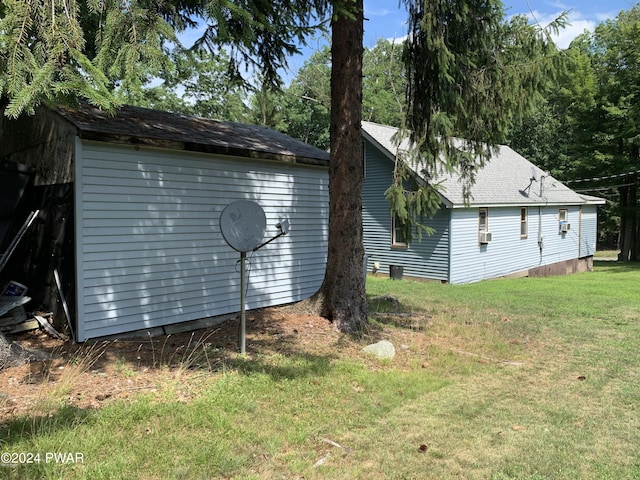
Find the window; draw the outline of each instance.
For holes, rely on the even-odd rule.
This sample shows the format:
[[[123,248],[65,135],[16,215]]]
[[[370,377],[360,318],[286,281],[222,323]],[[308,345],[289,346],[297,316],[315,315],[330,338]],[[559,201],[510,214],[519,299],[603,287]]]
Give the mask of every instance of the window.
[[[570,226],[568,216],[568,209],[559,209],[558,213],[559,229],[559,234],[563,234],[567,233],[570,229]]]
[[[481,245],[485,245],[491,242],[492,238],[492,234],[488,231],[488,208],[480,208],[478,211],[478,243]]]
[[[407,248],[408,244],[405,229],[403,224],[395,215],[392,219],[392,237],[391,242],[393,247]]]
[[[520,220],[520,238],[524,239],[528,237],[528,208],[526,207],[522,207],[521,209]]]
[[[479,208],[478,217],[479,231],[482,232],[487,232],[488,230],[488,208]]]
[[[568,209],[559,209],[558,218],[560,223],[564,222],[568,222]]]

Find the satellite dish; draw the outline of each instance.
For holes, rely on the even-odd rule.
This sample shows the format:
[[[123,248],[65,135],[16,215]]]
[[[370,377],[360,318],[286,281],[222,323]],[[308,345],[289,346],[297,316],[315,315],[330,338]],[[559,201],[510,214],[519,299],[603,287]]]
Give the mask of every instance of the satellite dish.
[[[539,178],[538,173],[535,167],[532,166],[531,169],[532,177],[531,177],[535,182],[539,181]]]
[[[266,227],[266,217],[264,211],[257,203],[245,200],[233,202],[225,207],[220,216],[220,226],[222,234],[226,242],[234,249],[241,252],[246,252],[254,250],[261,244]]]
[[[266,225],[266,217],[262,208],[256,202],[242,200],[231,203],[224,208],[220,216],[220,227],[223,237],[230,247],[240,252],[240,309],[239,347],[241,355],[245,353],[246,333],[246,314],[245,299],[247,288],[247,278],[245,265],[246,261],[246,252],[254,251],[266,245],[272,241],[288,233],[290,229],[289,220],[283,220],[275,226],[280,229],[280,233],[267,241],[263,242]]]

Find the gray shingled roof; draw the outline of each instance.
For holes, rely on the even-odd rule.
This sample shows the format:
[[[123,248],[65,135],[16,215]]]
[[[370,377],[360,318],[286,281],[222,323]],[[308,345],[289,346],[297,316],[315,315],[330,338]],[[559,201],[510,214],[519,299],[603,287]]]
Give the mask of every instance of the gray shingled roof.
[[[475,183],[471,189],[470,205],[478,206],[507,205],[570,205],[601,204],[605,201],[599,198],[577,193],[527,160],[508,146],[500,145],[499,150],[477,174]],[[409,148],[409,142],[405,139],[399,147],[394,138],[399,129],[370,122],[362,122],[363,134],[376,145],[393,161],[397,152],[406,152]],[[465,207],[462,184],[458,175],[445,175],[434,178],[435,182],[441,182],[442,187],[441,194],[445,203],[452,207]],[[538,180],[531,182],[534,173]]]
[[[327,152],[265,127],[189,116],[129,106],[124,106],[112,114],[87,104],[82,104],[77,108],[58,107],[56,111],[77,128],[81,137],[85,139],[160,146],[210,153],[293,162],[317,165],[328,165],[329,156]]]

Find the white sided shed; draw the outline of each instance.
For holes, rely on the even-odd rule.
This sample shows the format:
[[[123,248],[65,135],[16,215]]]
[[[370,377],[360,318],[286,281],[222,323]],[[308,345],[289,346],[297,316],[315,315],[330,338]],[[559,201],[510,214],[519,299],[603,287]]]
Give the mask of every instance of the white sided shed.
[[[219,228],[219,217],[226,205],[237,200],[254,200],[264,209],[267,220],[265,241],[279,232],[275,225],[286,218],[292,227],[289,233],[248,256],[249,272],[246,307],[252,309],[305,300],[319,289],[324,277],[327,246],[328,191],[328,153],[263,127],[210,120],[131,107],[122,108],[113,116],[85,104],[78,109],[42,110],[27,123],[49,139],[51,151],[58,171],[67,169],[73,183],[75,278],[75,334],[78,341],[122,333],[149,330],[198,319],[237,313],[240,300],[239,253],[226,244]],[[33,155],[27,158],[16,153],[11,159],[20,163],[35,164]],[[31,147],[43,151],[41,145]]]

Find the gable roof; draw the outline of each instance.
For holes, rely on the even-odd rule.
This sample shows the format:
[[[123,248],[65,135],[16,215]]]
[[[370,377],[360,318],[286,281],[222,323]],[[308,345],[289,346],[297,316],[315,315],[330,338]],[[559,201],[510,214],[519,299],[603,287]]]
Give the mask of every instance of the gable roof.
[[[190,116],[124,105],[113,114],[88,104],[84,103],[75,108],[59,107],[54,110],[77,128],[79,136],[84,139],[131,144],[140,144],[208,153],[327,166],[329,161],[329,153],[276,131],[260,126]]]
[[[571,205],[604,204],[604,200],[597,197],[579,194],[533,164],[506,145],[500,145],[497,153],[477,172],[475,184],[471,188],[471,197],[468,204],[465,204],[461,179],[458,174],[444,174],[436,176],[434,180],[441,185],[440,194],[445,204],[449,207],[457,208],[466,206],[549,205]],[[409,140],[405,138],[399,146],[395,140],[397,128],[369,122],[362,122],[363,135],[387,156],[393,162],[397,153],[408,152],[410,145]]]

